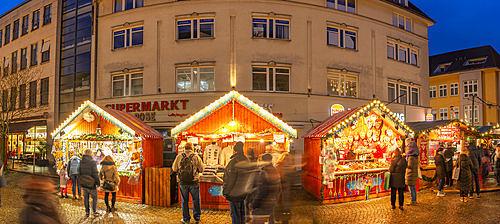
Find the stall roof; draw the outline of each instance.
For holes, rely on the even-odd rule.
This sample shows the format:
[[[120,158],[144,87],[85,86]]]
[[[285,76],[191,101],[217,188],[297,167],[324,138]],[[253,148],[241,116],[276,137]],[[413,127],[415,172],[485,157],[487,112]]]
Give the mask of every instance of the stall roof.
[[[210,104],[187,119],[172,129],[171,134],[172,136],[176,136],[183,131],[187,130],[187,129],[203,119],[208,115],[225,105],[233,100],[238,101],[242,105],[258,115],[278,128],[282,131],[288,134],[293,137],[297,138],[297,130],[293,128],[286,123],[281,120],[265,109],[244,96],[238,92],[233,90],[223,96]]]
[[[488,133],[488,131],[494,126],[475,126],[474,128],[478,131],[482,133]]]
[[[374,100],[369,104],[363,107],[357,107],[353,109],[337,113],[331,116],[314,128],[309,131],[303,138],[311,138],[326,137],[332,130],[337,132],[347,127],[351,121],[364,114],[368,111],[370,111],[376,108],[388,117],[383,119],[390,119],[402,128],[398,129],[402,134],[405,133],[413,137],[413,133],[412,129],[402,122],[383,104],[379,100]]]
[[[414,131],[418,133],[419,132],[430,129],[440,127],[442,127],[454,122],[453,120],[439,120],[435,121],[431,121],[411,122],[406,122],[407,126],[411,128]]]
[[[128,113],[104,107],[100,107],[90,101],[85,101],[82,105],[69,116],[63,123],[50,134],[54,137],[62,131],[62,130],[76,120],[81,120],[83,113],[91,110],[104,118],[120,128],[129,134],[133,136],[145,137],[156,138],[163,138],[164,136],[154,129],[136,117]]]

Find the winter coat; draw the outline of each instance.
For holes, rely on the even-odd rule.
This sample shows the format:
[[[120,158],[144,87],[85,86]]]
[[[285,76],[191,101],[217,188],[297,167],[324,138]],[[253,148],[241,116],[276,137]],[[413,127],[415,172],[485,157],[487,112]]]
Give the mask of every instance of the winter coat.
[[[92,161],[92,157],[87,155],[84,155],[80,163],[79,172],[80,176],[84,175],[88,175],[92,177],[93,177],[95,185],[90,189],[96,189],[96,186],[100,186],[99,174],[97,168],[96,162],[93,159]]]
[[[444,153],[445,165],[446,171],[449,172],[453,171],[453,157],[455,153],[455,148],[453,147],[448,147],[444,149]]]
[[[479,151],[475,145],[469,145],[468,149],[469,151],[469,156],[472,163],[474,169],[479,170],[479,168],[481,164],[482,153],[480,150]]]
[[[99,173],[99,178],[101,182],[100,189],[101,191],[108,192],[115,192],[119,191],[118,186],[120,182],[120,179],[116,166],[114,162],[107,161],[103,161],[99,164],[101,164],[101,169]],[[103,185],[105,181],[106,180],[111,181],[115,183],[115,189],[111,191],[103,189]]]
[[[457,182],[457,189],[462,191],[466,191],[467,192],[472,190],[472,175],[471,170],[473,169],[473,165],[471,160],[467,155],[463,154],[461,154],[457,162],[460,166],[460,171],[459,178]]]
[[[48,192],[37,189],[26,189],[25,195],[23,195],[23,199],[26,204],[25,206],[19,215],[19,222],[22,224],[30,224],[34,223],[45,224],[55,224],[62,223],[58,214],[55,200],[53,194]]]
[[[199,156],[191,150],[183,150],[185,151],[177,155],[172,166],[173,173],[174,172],[179,174],[180,172],[180,164],[182,160],[184,152],[188,158],[192,154],[194,154],[193,158],[193,173],[194,177],[193,182],[195,183],[189,183],[192,185],[198,185],[199,183],[200,177],[199,173],[203,173],[204,171],[205,166],[203,162]],[[177,174],[177,180],[181,186],[185,184],[183,182],[182,184]]]
[[[3,187],[7,187],[5,175],[5,172],[1,172],[3,173],[0,173],[0,188]],[[6,169],[3,165],[3,162],[0,158],[0,170],[3,166],[4,171]]]
[[[419,156],[419,149],[416,143],[415,142],[411,142],[411,144],[410,142],[406,148],[406,152],[407,158],[410,156]]]
[[[244,201],[246,195],[242,191],[246,185],[250,174],[246,168],[249,166],[250,162],[248,158],[242,153],[237,153],[231,156],[229,162],[226,167],[223,178],[223,194],[228,201]]]
[[[60,185],[67,185],[68,183],[69,178],[67,174],[67,171],[65,169],[61,169],[58,174],[59,174],[60,178]]]
[[[252,204],[252,209],[261,209],[264,211],[272,211],[276,203],[280,190],[280,179],[279,174],[275,167],[271,164],[267,164],[269,165],[264,166],[258,177],[259,181],[258,187],[253,199]]]
[[[405,172],[407,167],[407,163],[405,159],[400,155],[396,155],[393,159],[389,168],[389,171],[391,175],[390,180],[390,184],[391,188],[405,188],[406,184],[405,183]]]
[[[408,161],[408,165],[406,171],[405,181],[406,185],[410,186],[414,186],[417,184],[418,174],[418,168],[419,170],[418,161],[418,156],[409,156]]]
[[[435,157],[436,172],[438,179],[441,179],[446,177],[447,175],[446,168],[445,159],[443,155],[439,153],[437,153]]]
[[[68,169],[69,175],[76,175],[80,174],[78,172],[81,160],[78,156],[73,156],[68,163]]]
[[[496,150],[495,159],[494,157],[495,161],[495,168],[500,171],[500,148]]]

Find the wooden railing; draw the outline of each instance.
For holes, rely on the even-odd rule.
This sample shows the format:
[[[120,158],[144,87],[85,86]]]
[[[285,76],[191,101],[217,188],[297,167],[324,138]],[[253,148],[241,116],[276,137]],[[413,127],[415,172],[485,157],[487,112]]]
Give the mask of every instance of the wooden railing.
[[[154,206],[167,207],[171,205],[170,188],[171,168],[146,167],[145,170],[145,204]]]

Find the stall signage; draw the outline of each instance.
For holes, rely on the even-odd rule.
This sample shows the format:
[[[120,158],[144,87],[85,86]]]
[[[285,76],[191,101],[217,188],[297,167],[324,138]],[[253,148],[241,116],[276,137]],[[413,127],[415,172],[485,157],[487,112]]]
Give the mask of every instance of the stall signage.
[[[452,125],[448,125],[444,127],[435,131],[436,134],[439,139],[446,140],[455,140],[458,138],[459,130],[456,126]]]
[[[429,160],[428,155],[428,146],[429,140],[427,139],[418,139],[418,145],[420,153],[419,157],[419,161],[420,165],[428,165]]]
[[[140,102],[136,102],[120,104],[108,104],[104,107],[106,107],[122,111],[131,112],[161,111],[176,110],[184,110],[186,109],[186,105],[189,100],[172,100],[168,101],[158,101]]]
[[[285,141],[285,136],[283,135],[278,134],[274,134],[273,137],[275,142],[280,143],[284,143]]]
[[[330,116],[331,116],[337,113],[342,112],[345,110],[344,106],[340,104],[333,104],[330,109]]]
[[[275,116],[279,118],[282,118],[283,117],[283,113],[277,113],[273,112],[273,110],[274,104],[266,104],[262,103],[264,104],[260,104],[258,105],[262,107],[271,113]]]
[[[426,117],[426,121],[433,121],[433,115],[431,114],[427,114]]]

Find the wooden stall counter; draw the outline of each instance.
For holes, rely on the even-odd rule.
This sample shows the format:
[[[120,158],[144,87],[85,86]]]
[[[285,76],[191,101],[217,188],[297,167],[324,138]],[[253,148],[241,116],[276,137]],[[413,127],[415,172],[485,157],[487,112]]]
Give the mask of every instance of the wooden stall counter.
[[[119,190],[117,193],[117,201],[122,202],[137,204],[142,204],[142,190],[143,192],[142,183],[142,174],[137,184],[135,185],[131,185],[128,183],[129,177],[125,176],[120,176],[120,179]],[[79,189],[75,188],[76,192],[72,192],[72,184],[73,184],[71,180],[69,180],[68,183],[68,191],[72,193],[73,195],[77,194]],[[104,192],[98,189],[98,198],[100,199],[104,199]],[[83,198],[83,189],[82,187],[81,195]]]
[[[230,209],[229,204],[222,194],[222,187],[223,185],[221,177],[211,176],[206,176],[200,175],[200,193],[201,209],[223,209],[227,210]],[[181,193],[179,188],[179,207],[182,207],[181,197]],[[191,208],[192,205],[192,198],[190,195],[190,199],[189,204]]]

